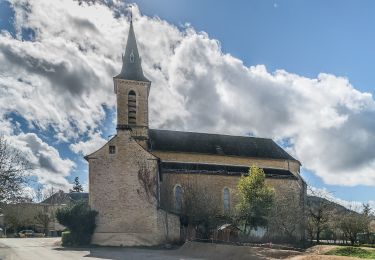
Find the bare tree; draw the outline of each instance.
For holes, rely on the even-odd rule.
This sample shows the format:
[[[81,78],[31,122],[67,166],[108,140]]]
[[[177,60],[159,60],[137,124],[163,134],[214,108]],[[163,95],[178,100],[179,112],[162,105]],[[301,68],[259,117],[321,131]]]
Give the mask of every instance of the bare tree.
[[[30,203],[18,203],[16,204],[9,204],[5,207],[4,212],[4,221],[6,224],[7,228],[12,228],[14,232],[17,232],[20,227],[27,226],[32,226],[35,224],[34,219],[36,211],[36,209],[34,205]]]
[[[28,160],[26,160],[24,155],[18,150],[10,146],[4,136],[0,136],[0,202],[16,202],[23,198],[21,193],[23,186],[26,182],[25,175],[27,171],[31,169],[31,165]]]
[[[212,191],[205,183],[200,182],[196,176],[187,176],[187,178],[179,179],[177,182],[174,178],[173,174],[169,177],[168,175],[163,178],[163,184],[166,188],[162,189],[161,198],[161,208],[167,211],[173,212],[180,215],[181,219],[181,223],[186,229],[187,225],[189,228],[182,231],[189,233],[188,237],[192,238],[197,236],[203,238],[209,238],[211,231],[217,227],[224,219],[221,209],[219,207],[218,199]],[[181,194],[177,197],[175,191],[178,186],[181,190]]]
[[[8,206],[4,208],[4,222],[7,228],[12,228],[15,234],[17,232],[19,227],[23,225],[24,223],[23,219],[21,217],[22,210],[18,207],[14,207]]]
[[[43,209],[39,209],[35,216],[35,223],[40,225],[43,227],[43,231],[46,235],[48,234],[49,226],[53,218],[51,215],[51,213],[48,206],[43,206]]]
[[[353,211],[349,211],[351,212],[348,212],[342,216],[341,215],[340,226],[343,232],[344,238],[350,241],[351,245],[353,245],[357,242],[359,233],[363,233],[362,234],[366,232],[369,225],[369,222],[367,216],[358,213]]]
[[[307,231],[312,241],[315,237],[317,243],[319,244],[322,231],[327,228],[331,217],[332,211],[332,202],[325,198],[325,194],[315,190],[310,189],[310,193],[312,194],[307,201]]]
[[[300,195],[296,193],[293,189],[292,185],[281,186],[277,191],[277,194],[274,205],[271,211],[269,219],[269,226],[268,226],[270,235],[274,238],[279,238],[283,240],[287,239],[290,242],[294,242],[299,239],[300,231],[304,228],[305,222],[303,207],[301,203]]]
[[[192,180],[183,184],[183,200],[182,205],[181,214],[187,216],[189,224],[194,225],[197,232],[199,234],[204,238],[208,238],[212,230],[217,227],[218,223],[222,221],[222,215],[220,210],[218,206],[219,205],[215,197],[210,190],[208,186],[201,184],[195,179],[195,182]]]
[[[362,213],[365,219],[366,223],[365,233],[365,237],[366,243],[372,243],[374,242],[370,239],[372,238],[371,231],[371,222],[373,217],[372,213],[373,211],[369,203],[363,203],[362,207],[363,207]]]
[[[370,218],[369,229],[370,234],[369,239],[369,243],[372,244],[373,247],[375,243],[375,220],[373,215],[371,220]]]
[[[56,191],[53,186],[48,189],[44,190],[44,192],[42,202],[46,202],[44,204],[46,207],[42,210],[44,211],[39,211],[36,217],[38,223],[44,227],[46,236],[48,233],[49,226],[51,223],[55,223],[57,222],[56,217],[56,211],[59,207],[59,204],[67,198],[67,195],[61,190]]]

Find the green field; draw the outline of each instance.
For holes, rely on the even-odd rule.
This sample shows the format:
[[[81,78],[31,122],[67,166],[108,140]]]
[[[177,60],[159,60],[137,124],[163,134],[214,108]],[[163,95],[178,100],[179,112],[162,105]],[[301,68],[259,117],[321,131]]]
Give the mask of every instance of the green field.
[[[335,249],[334,249],[327,252],[326,255],[327,255],[348,256],[361,258],[370,259],[375,259],[375,250],[361,248],[359,247],[340,247]]]

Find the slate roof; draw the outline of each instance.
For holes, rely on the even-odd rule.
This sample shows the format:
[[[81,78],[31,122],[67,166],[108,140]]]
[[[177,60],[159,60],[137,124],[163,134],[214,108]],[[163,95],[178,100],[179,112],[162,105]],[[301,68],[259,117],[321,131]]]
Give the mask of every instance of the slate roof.
[[[247,175],[250,167],[242,166],[231,166],[227,165],[207,164],[190,163],[172,162],[161,162],[160,167],[161,173],[178,173],[199,174],[222,175],[227,175],[236,176]],[[274,169],[264,168],[265,175],[269,178],[296,178],[294,174],[288,170],[280,169]]]
[[[158,151],[181,152],[205,154],[259,158],[276,159],[283,159],[296,160],[285,151],[272,140],[271,139],[242,136],[235,136],[214,134],[165,130],[149,129],[149,147],[150,151]]]
[[[139,81],[150,82],[144,75],[141,64],[141,59],[138,50],[132,20],[130,24],[129,32],[126,47],[125,54],[122,58],[123,63],[121,73],[114,78]]]

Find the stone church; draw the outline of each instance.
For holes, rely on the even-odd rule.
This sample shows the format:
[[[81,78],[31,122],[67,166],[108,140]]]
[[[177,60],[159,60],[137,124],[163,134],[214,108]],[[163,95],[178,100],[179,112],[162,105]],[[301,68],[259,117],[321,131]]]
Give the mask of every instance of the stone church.
[[[275,188],[276,195],[281,186],[293,190],[303,206],[307,187],[300,176],[300,162],[292,157],[272,140],[263,138],[153,129],[149,129],[149,118],[148,97],[152,95],[151,82],[144,76],[132,22],[131,22],[121,71],[114,79],[114,89],[117,99],[117,134],[97,151],[85,157],[89,165],[89,202],[92,208],[98,211],[97,226],[92,239],[92,244],[119,246],[154,245],[179,240],[183,219],[181,214],[188,198],[188,191],[202,194],[202,200],[208,200],[204,195],[209,195],[210,205],[214,205],[223,215],[233,210],[237,202],[236,187],[241,175],[247,174],[250,166],[255,165],[265,170],[266,182]]]

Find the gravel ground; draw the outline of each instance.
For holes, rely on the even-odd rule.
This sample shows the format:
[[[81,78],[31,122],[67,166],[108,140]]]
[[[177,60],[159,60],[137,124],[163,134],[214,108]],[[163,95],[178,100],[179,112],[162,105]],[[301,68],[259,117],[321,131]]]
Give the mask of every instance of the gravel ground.
[[[60,238],[0,238],[0,260],[53,260],[66,260],[83,259],[88,260],[105,259],[122,260],[126,259],[137,260],[170,260],[174,259],[181,260],[196,260],[200,259],[227,260],[237,260],[282,259],[307,260],[328,259],[326,260],[347,259],[356,259],[347,257],[329,256],[321,255],[335,246],[316,246],[311,248],[304,253],[290,250],[282,250],[267,248],[244,246],[236,246],[221,244],[217,244],[190,242],[185,243],[182,247],[173,249],[141,248],[100,247],[84,248],[64,248],[60,246]]]

